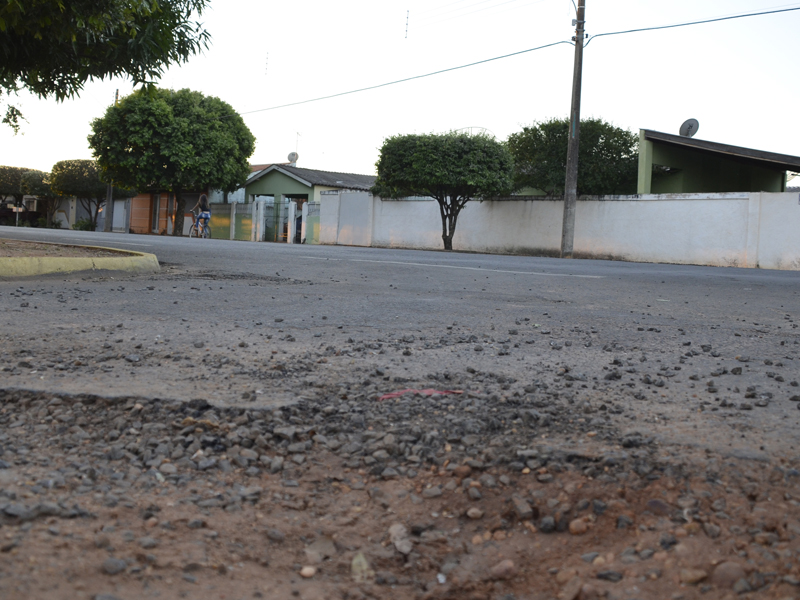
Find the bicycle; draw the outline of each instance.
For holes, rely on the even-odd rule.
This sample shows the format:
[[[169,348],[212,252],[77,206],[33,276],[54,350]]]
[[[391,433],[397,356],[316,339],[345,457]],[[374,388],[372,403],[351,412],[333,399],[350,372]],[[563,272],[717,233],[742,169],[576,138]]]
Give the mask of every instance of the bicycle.
[[[193,213],[193,223],[190,229],[189,235],[190,239],[195,237],[200,238],[211,239],[211,234],[210,227],[202,222],[202,220],[198,218],[198,214]]]

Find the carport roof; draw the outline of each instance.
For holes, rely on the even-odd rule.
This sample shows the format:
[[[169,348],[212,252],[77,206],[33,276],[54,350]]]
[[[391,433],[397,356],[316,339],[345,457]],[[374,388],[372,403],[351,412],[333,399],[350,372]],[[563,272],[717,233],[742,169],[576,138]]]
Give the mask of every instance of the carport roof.
[[[800,157],[769,152],[696,139],[649,130],[642,130],[646,140],[688,148],[716,155],[724,156],[768,168],[795,172],[800,171]]]
[[[376,177],[371,175],[367,175],[333,172],[301,168],[289,165],[282,164],[280,165],[272,165],[261,171],[250,176],[247,183],[252,183],[271,172],[278,171],[310,187],[316,185],[336,188],[368,191],[374,184]]]

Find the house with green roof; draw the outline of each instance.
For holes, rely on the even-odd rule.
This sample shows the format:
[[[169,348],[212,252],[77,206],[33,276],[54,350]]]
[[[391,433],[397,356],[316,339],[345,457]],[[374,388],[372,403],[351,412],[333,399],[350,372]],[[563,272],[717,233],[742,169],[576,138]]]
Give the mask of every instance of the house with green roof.
[[[374,184],[376,177],[372,175],[365,175],[324,171],[297,167],[293,164],[273,164],[251,174],[245,183],[244,194],[245,202],[250,203],[264,202],[264,229],[263,236],[258,236],[265,241],[290,242],[304,240],[308,243],[317,243],[319,227],[319,207],[323,191],[347,190],[368,191]],[[297,227],[297,220],[302,214],[306,235],[301,234],[301,229]]]

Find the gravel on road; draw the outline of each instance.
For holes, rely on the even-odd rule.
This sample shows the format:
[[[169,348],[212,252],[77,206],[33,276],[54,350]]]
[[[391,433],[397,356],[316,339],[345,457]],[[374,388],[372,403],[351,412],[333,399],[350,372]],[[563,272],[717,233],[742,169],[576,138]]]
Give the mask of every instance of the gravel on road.
[[[174,267],[154,276],[56,278],[0,284],[0,543],[0,598],[321,598],[584,599],[796,598],[800,586],[797,429],[800,403],[797,315],[793,307],[751,306],[729,314],[690,313],[676,302],[653,303],[633,313],[634,299],[611,307],[561,302],[557,291],[539,291],[527,300],[465,302],[460,313],[447,318],[412,311],[427,300],[408,299],[400,291],[381,299],[388,317],[379,323],[358,318],[358,302],[344,302],[337,284],[287,277],[226,274]]]

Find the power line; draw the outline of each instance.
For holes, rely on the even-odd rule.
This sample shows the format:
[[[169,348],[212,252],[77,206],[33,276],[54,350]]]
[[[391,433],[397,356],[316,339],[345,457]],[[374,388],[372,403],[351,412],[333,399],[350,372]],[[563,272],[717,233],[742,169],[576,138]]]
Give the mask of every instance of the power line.
[[[470,67],[548,48],[562,44],[573,44],[568,41],[560,41],[541,46],[449,68],[366,87],[305,100],[239,113],[239,115],[246,115],[275,110],[319,101],[386,87]],[[585,46],[592,40],[599,37],[665,29],[723,21],[741,18],[796,11],[800,10],[800,7],[790,8],[737,15],[671,25],[644,28],[598,34],[591,37]]]
[[[766,15],[800,10],[800,7],[790,8],[752,13],[722,17],[684,23],[669,25],[644,28],[627,30],[615,32],[603,33],[592,36],[586,44],[587,45],[594,39],[599,37],[641,32],[675,28],[723,21],[749,17]]]
[[[440,70],[424,74],[366,87],[301,101],[250,111],[239,113],[241,115],[251,114],[279,109],[333,98],[357,93],[389,86],[436,75],[494,61],[543,49],[562,44],[566,44],[573,45],[569,41],[560,41],[541,46],[500,56],[482,60],[467,64]]]

